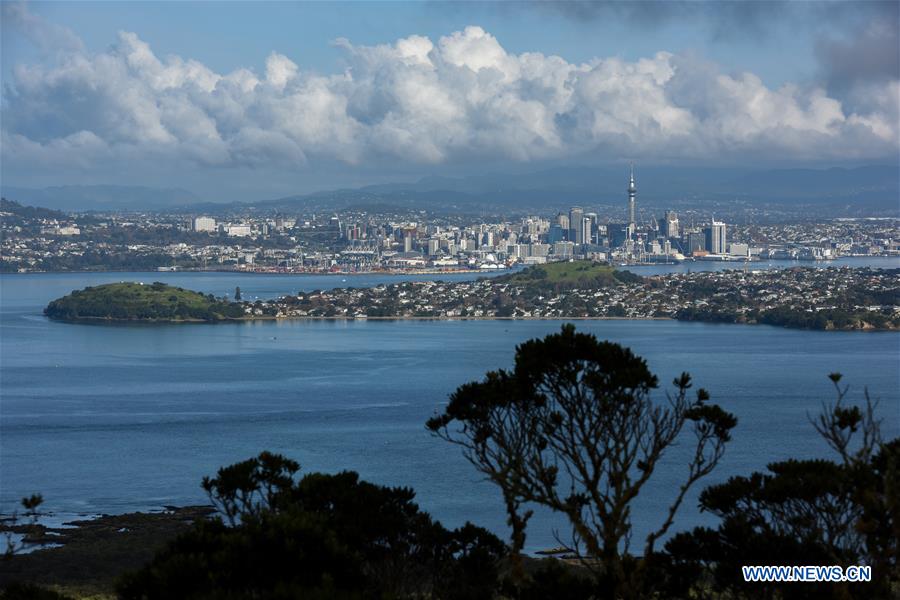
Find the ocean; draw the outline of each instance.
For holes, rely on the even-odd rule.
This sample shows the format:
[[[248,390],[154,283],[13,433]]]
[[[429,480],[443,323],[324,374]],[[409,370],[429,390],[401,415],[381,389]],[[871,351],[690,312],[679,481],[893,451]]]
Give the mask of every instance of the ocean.
[[[420,506],[451,527],[470,521],[506,536],[506,525],[499,493],[466,462],[457,448],[429,434],[424,425],[458,385],[481,377],[487,370],[511,366],[516,344],[560,330],[561,321],[305,321],[153,325],[87,325],[50,322],[40,314],[47,302],[76,288],[112,281],[161,281],[209,293],[231,293],[239,285],[245,298],[269,298],[296,291],[351,286],[360,287],[398,280],[398,276],[289,276],[218,273],[7,274],[0,277],[0,512],[11,512],[20,497],[39,491],[57,517],[134,511],[205,502],[199,481],[220,467],[270,449],[298,459],[304,472],[354,470],[372,482],[414,487]],[[706,485],[763,468],[772,461],[790,458],[828,457],[829,451],[808,420],[835,395],[827,374],[839,370],[850,387],[849,400],[861,400],[864,387],[878,400],[886,436],[900,435],[900,333],[798,331],[765,326],[723,325],[669,321],[577,321],[576,328],[633,348],[659,377],[664,389],[683,370],[740,420],[719,469],[696,488],[676,518],[673,532],[716,521],[697,509],[697,494]],[[635,543],[660,521],[684,474],[690,436],[672,450],[639,497],[634,513]],[[554,529],[564,530],[564,521],[542,511],[530,523],[527,551],[555,547]],[[445,276],[405,276],[409,279],[475,277]]]

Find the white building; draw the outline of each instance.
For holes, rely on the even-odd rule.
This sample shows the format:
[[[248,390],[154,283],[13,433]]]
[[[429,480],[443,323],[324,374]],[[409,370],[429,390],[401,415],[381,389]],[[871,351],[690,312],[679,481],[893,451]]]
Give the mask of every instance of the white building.
[[[725,254],[727,245],[726,232],[726,224],[723,222],[718,222],[713,219],[710,227],[705,230],[706,236],[706,248],[710,254]]]
[[[227,235],[235,237],[249,237],[251,234],[251,226],[247,224],[233,224],[226,227]]]
[[[193,219],[192,227],[194,232],[212,232],[216,231],[217,224],[215,219],[209,217],[201,216]]]

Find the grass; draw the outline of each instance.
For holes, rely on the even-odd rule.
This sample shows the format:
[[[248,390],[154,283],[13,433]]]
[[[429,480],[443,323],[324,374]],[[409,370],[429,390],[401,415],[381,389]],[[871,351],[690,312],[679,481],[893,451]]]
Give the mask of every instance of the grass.
[[[181,321],[212,321],[243,317],[243,310],[238,304],[225,302],[197,292],[157,282],[152,284],[126,282],[108,284],[86,288],[51,302],[44,312],[50,318],[61,320],[89,320],[94,319],[117,320]]]
[[[519,272],[499,277],[494,281],[516,285],[535,286],[543,288],[568,289],[588,289],[613,286],[628,282],[639,281],[639,277],[627,271],[619,271],[611,266],[591,261],[574,261],[572,262],[557,262],[531,266]]]

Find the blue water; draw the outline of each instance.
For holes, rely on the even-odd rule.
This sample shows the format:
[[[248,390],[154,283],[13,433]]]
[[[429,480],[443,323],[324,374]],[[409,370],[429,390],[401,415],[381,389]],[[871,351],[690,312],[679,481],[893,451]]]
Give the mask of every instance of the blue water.
[[[220,295],[240,285],[245,294],[267,297],[303,290],[397,280],[384,276],[283,276],[171,273],[117,274],[46,274],[0,277],[0,511],[10,511],[21,496],[41,491],[49,509],[61,514],[114,513],[205,501],[199,480],[219,467],[269,449],[297,458],[306,470],[330,471],[352,468],[376,483],[413,486],[421,506],[452,527],[469,520],[506,535],[500,495],[448,444],[431,436],[423,425],[458,385],[481,376],[487,369],[510,366],[516,343],[559,330],[560,322],[535,321],[262,322],[216,325],[103,326],[54,323],[40,315],[45,303],[78,287],[119,280],[158,280]],[[740,421],[721,467],[706,483],[763,468],[768,462],[789,457],[829,456],[806,417],[834,395],[826,374],[841,370],[856,400],[865,384],[880,400],[887,435],[900,435],[900,335],[894,333],[808,332],[768,327],[649,321],[579,321],[576,327],[632,347],[666,383],[685,369]],[[689,447],[675,448],[642,494],[634,515],[636,540],[657,522],[683,475],[683,458]],[[530,551],[557,545],[551,530],[562,523],[542,512],[532,520],[527,546]],[[676,519],[675,531],[711,521],[696,510],[695,493]]]

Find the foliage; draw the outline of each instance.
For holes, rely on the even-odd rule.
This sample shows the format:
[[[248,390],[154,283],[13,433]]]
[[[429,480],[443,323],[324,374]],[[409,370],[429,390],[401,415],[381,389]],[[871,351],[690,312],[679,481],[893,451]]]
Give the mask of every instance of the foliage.
[[[628,271],[619,271],[608,265],[591,261],[574,261],[572,262],[556,262],[532,266],[515,273],[501,276],[494,279],[497,284],[508,284],[530,288],[536,291],[559,292],[574,289],[594,289],[617,286],[623,283],[637,283],[644,279]]]
[[[577,334],[573,325],[564,325],[560,333],[524,343],[517,348],[514,369],[489,372],[483,381],[464,384],[452,396],[444,414],[431,418],[426,426],[440,437],[462,447],[466,458],[501,489],[512,531],[512,550],[518,552],[524,545],[526,526],[533,512],[527,506],[539,504],[565,515],[572,526],[571,540],[558,540],[602,580],[611,595],[621,596],[634,587],[641,566],[627,558],[631,533],[631,504],[655,470],[663,453],[677,441],[689,421],[696,441],[684,480],[661,523],[645,540],[644,554],[653,555],[655,542],[667,532],[689,488],[716,467],[737,419],[716,405],[708,403],[708,394],[701,389],[690,399],[691,378],[685,373],[675,381],[676,390],[666,403],[655,402],[650,394],[659,384],[643,360],[617,344],[598,341],[593,335]]]
[[[26,520],[25,526],[26,532],[32,532],[36,530],[40,514],[39,508],[43,503],[43,496],[40,494],[32,494],[33,495],[21,499],[20,503],[24,511],[24,516]],[[17,544],[13,539],[11,529],[18,525],[19,518],[18,513],[14,512],[8,520],[8,528],[6,534],[6,547],[4,555],[4,559],[10,559],[15,553],[24,549],[26,544],[23,540]]]
[[[149,285],[122,282],[89,287],[51,302],[43,312],[52,319],[75,321],[93,319],[120,320],[163,320],[167,321],[190,320],[215,321],[242,318],[244,314],[243,306],[238,303],[230,303],[196,292],[158,282]]]
[[[669,575],[680,572],[695,574],[673,586],[673,593],[686,594],[697,579],[709,573],[715,590],[740,598],[889,598],[900,585],[900,535],[900,438],[886,443],[881,440],[879,421],[875,417],[875,405],[867,396],[864,407],[843,405],[847,389],[839,387],[840,374],[830,375],[837,389],[837,402],[826,406],[813,424],[837,455],[838,460],[788,460],[770,464],[766,472],[731,478],[725,483],[709,487],[700,495],[701,508],[723,519],[718,529],[700,528],[674,536],[665,546],[673,561]],[[872,583],[744,583],[741,573],[741,565],[774,565],[870,565],[874,571]]]
[[[760,312],[756,319],[760,323],[795,328],[825,330],[830,329],[854,329],[875,328],[884,329],[900,327],[900,319],[891,312],[883,313],[877,311],[867,310],[826,309],[813,312],[799,311],[784,306]]]
[[[333,475],[311,473],[296,481],[299,464],[276,454],[262,453],[259,457],[221,469],[215,478],[204,478],[203,486],[227,518],[198,522],[191,531],[175,540],[142,570],[125,578],[118,587],[121,598],[202,598],[241,597],[290,598],[469,598],[490,597],[497,581],[497,567],[505,546],[491,533],[470,524],[450,532],[414,504],[414,492],[407,488],[388,488],[361,481],[356,473],[344,472]]]
[[[60,211],[39,207],[27,206],[15,201],[9,200],[5,198],[0,198],[0,212],[5,213],[4,218],[8,223],[18,225],[22,224],[27,220],[45,219],[48,220],[57,220],[61,221],[66,219],[67,215]]]

